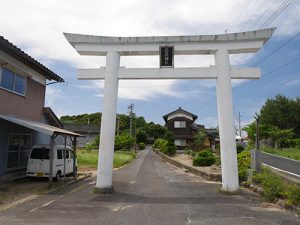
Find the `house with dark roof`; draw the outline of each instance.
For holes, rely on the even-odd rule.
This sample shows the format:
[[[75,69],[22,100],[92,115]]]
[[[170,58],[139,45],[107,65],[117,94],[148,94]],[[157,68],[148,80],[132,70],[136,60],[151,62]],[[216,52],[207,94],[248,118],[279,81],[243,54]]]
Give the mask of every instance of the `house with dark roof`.
[[[100,135],[100,130],[99,125],[87,124],[80,124],[68,123],[64,123],[64,129],[80,134],[83,136],[78,140],[77,145],[79,147],[83,147],[87,144],[94,141],[97,135]]]
[[[204,125],[197,124],[195,121],[197,120],[198,116],[194,114],[184,110],[180,106],[178,109],[167,114],[163,116],[165,123],[165,127],[174,134],[174,143],[179,151],[186,148],[186,146],[190,146],[194,150],[200,150],[201,148],[200,146],[196,146],[194,142],[196,138],[196,134],[200,128],[204,128],[207,134],[207,136],[204,142],[204,148],[208,148],[212,147],[213,149],[218,139],[218,131],[215,129],[205,129]]]
[[[197,132],[198,128],[198,127],[195,123],[195,122],[198,117],[198,116],[191,113],[182,109],[180,106],[178,109],[163,116],[165,123],[166,128],[174,134],[174,144],[176,145],[177,149],[183,149],[188,145],[192,145],[195,138],[195,133]]]
[[[17,47],[4,38],[0,36],[0,128],[0,178],[5,177],[9,177],[20,176],[26,170],[28,157],[30,152],[30,148],[35,144],[49,144],[50,134],[54,132],[62,134],[66,132],[62,129],[63,125],[52,110],[48,107],[44,107],[45,101],[46,81],[59,82],[65,82],[62,78]]]

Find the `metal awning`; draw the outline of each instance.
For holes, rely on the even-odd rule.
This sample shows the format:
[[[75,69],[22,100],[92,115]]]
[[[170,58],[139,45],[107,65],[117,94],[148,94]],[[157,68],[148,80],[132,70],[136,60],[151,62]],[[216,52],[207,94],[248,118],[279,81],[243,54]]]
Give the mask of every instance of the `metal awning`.
[[[67,135],[75,137],[82,137],[82,135],[76,133],[63,129],[45,124],[41,123],[17,118],[8,116],[0,115],[0,119],[1,119],[17,124],[28,128],[39,132],[47,135],[51,136],[55,134],[60,134]]]

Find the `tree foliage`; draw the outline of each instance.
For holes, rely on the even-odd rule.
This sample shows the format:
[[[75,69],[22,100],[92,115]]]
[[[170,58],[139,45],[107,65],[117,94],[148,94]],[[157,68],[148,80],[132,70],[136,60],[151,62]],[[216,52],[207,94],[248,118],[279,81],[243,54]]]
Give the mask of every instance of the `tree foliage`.
[[[282,95],[278,95],[273,99],[267,99],[265,103],[261,109],[259,116],[261,124],[276,127],[281,130],[292,129],[296,137],[300,137],[300,98],[292,99],[286,97]]]
[[[201,128],[197,131],[196,136],[194,143],[201,148],[203,147],[205,140],[205,139],[207,136],[207,134],[204,128]]]
[[[276,146],[281,148],[290,146],[289,140],[294,137],[300,137],[300,99],[298,98],[294,100],[281,95],[277,95],[274,99],[267,99],[265,103],[261,109],[259,115],[258,115],[260,123],[259,128],[259,136],[260,140],[266,140],[272,147]],[[255,121],[244,128],[248,135],[251,140],[255,140],[256,126]]]
[[[116,151],[119,150],[128,150],[132,148],[135,143],[135,138],[131,136],[124,134],[120,135],[117,135],[115,138],[115,147],[114,147]]]
[[[67,115],[61,117],[60,119],[62,123],[81,124],[81,125],[86,124],[100,125],[101,121],[101,119],[102,113],[98,112],[99,113],[87,114],[75,115],[71,116]]]

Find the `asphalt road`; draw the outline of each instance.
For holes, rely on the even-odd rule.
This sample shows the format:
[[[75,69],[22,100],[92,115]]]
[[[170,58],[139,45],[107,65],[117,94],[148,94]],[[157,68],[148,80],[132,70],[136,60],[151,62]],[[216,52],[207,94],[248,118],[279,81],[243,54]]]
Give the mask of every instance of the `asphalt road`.
[[[262,163],[264,163],[273,167],[275,167],[282,170],[287,171],[289,172],[300,176],[300,161],[288,159],[274,155],[261,152],[261,157]]]
[[[51,194],[36,199],[5,211],[0,212],[0,224],[26,224],[50,225],[54,224],[73,225],[82,224],[87,225],[91,224],[112,225],[210,225],[226,224],[235,225],[245,224],[249,225],[256,224],[271,225],[278,224],[300,224],[300,220],[291,213],[272,208],[260,208],[261,202],[257,201],[253,195],[247,194],[232,196],[220,194],[217,190],[221,184],[206,182],[200,178],[186,173],[164,162],[150,150],[144,150],[136,160],[124,168],[114,171],[114,179],[115,192],[110,195],[98,195],[91,193],[95,183],[95,178],[88,179]]]

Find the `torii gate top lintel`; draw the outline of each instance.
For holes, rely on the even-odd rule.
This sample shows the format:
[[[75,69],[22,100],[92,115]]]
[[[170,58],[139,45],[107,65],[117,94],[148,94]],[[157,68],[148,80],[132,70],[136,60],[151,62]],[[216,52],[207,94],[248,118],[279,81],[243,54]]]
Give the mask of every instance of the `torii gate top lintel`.
[[[250,53],[256,53],[272,35],[276,28],[265,29],[245,32],[221,34],[215,35],[202,35],[180,36],[170,36],[128,37],[121,37],[99,36],[68,33],[63,33],[69,42],[77,51],[81,55],[100,55],[105,56],[107,52],[113,50],[117,52],[122,56],[131,55],[157,55],[159,52],[159,45],[175,45],[174,54],[179,55],[206,54],[215,54],[216,50],[223,48],[228,50],[229,54]]]

